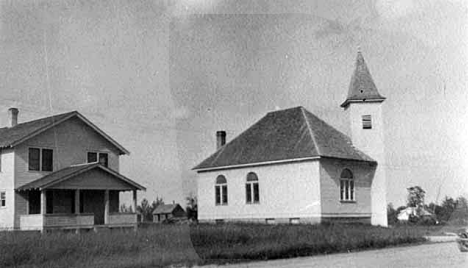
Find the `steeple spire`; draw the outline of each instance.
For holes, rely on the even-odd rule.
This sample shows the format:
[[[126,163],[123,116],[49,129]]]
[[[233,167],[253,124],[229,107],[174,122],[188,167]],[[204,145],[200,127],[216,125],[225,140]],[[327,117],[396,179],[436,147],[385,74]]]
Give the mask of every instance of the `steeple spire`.
[[[381,96],[377,89],[360,50],[360,48],[358,48],[356,63],[354,72],[352,76],[350,84],[347,98],[341,106],[341,107],[346,108],[350,103],[359,102],[383,102],[385,99],[385,97]]]

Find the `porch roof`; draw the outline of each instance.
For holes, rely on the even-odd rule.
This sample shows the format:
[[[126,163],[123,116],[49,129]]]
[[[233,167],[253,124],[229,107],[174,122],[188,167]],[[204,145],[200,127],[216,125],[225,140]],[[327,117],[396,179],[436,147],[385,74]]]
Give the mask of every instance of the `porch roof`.
[[[92,170],[103,172],[114,180],[117,179],[119,183],[127,186],[129,190],[146,190],[146,188],[135,182],[115,171],[103,166],[98,163],[89,163],[91,164],[86,164],[71,166],[51,173],[43,177],[19,187],[16,190],[20,191],[37,189],[38,190],[43,190],[52,188],[56,188],[60,185],[64,185],[65,183],[70,182],[74,178],[87,172],[94,171]],[[99,185],[99,181],[94,181],[95,184]],[[80,182],[76,182],[75,185],[79,186]]]

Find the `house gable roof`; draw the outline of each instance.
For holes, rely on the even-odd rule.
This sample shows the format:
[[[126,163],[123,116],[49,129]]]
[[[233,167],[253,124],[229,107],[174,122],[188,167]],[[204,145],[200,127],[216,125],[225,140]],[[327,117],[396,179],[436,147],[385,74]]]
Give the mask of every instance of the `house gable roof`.
[[[354,147],[348,137],[302,107],[296,107],[294,108],[271,112],[265,116],[245,131],[217,151],[194,168],[194,170],[205,170],[236,166],[288,160],[317,158],[324,157],[347,159],[361,161],[374,162],[376,161]]]
[[[43,177],[19,187],[15,190],[21,191],[26,190],[31,190],[35,189],[42,190],[52,188],[56,185],[73,178],[88,171],[95,169],[99,169],[128,184],[132,187],[139,190],[146,190],[146,188],[135,182],[115,171],[105,167],[98,163],[91,163],[85,164],[72,166],[53,172]]]
[[[178,207],[183,210],[183,208],[178,204],[161,204],[160,206],[159,204],[153,212],[153,214],[169,214],[171,213]]]
[[[350,103],[355,102],[383,102],[385,99],[378,91],[376,86],[373,80],[363,56],[361,52],[358,52],[354,71],[350,82],[347,99],[345,101],[340,107],[347,107]]]
[[[66,113],[43,118],[27,122],[21,123],[13,127],[8,127],[0,128],[0,148],[4,148],[13,147],[24,142],[49,129],[71,118],[77,117],[83,122],[90,127],[117,148],[120,154],[127,154],[131,153],[114,140],[108,135],[87,119],[77,111],[75,111]]]

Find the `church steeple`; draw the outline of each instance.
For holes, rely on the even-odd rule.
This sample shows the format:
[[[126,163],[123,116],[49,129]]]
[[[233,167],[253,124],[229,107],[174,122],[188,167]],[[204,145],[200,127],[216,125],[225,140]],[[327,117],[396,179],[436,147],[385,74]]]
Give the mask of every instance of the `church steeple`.
[[[386,175],[384,131],[385,127],[383,117],[382,108],[385,97],[380,95],[367,67],[361,52],[359,51],[357,55],[355,69],[351,79],[347,98],[341,106],[344,108],[344,113],[348,116],[350,124],[349,135],[354,146],[371,157],[378,162],[372,178],[371,187],[371,224],[376,225],[387,226],[387,212],[386,208],[387,204],[386,199]]]
[[[346,108],[350,103],[361,102],[383,102],[385,99],[385,97],[381,96],[373,80],[363,57],[361,52],[358,51],[354,73],[353,73],[350,84],[347,98],[341,106],[341,107]]]

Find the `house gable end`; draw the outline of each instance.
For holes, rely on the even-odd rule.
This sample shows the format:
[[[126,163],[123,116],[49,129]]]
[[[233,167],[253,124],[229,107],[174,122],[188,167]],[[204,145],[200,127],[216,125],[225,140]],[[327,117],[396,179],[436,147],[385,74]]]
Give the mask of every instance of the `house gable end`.
[[[9,128],[0,128],[0,147],[6,148],[7,147],[13,147],[23,143],[40,134],[72,118],[79,118],[83,123],[87,125],[109,142],[119,151],[119,154],[129,154],[129,151],[127,150],[94,124],[78,112],[72,112],[35,120],[19,124],[17,126]]]
[[[50,173],[51,172],[33,171],[29,170],[29,148],[52,149],[52,157],[53,171],[57,171],[73,165],[82,164],[88,161],[87,157],[89,152],[97,152],[107,154],[108,162],[108,167],[117,171],[119,170],[119,150],[111,143],[78,117],[72,117],[42,132],[14,147],[15,153],[15,188],[36,180]]]
[[[39,133],[18,145],[17,146],[25,145],[29,146],[33,145],[49,147],[59,147],[69,146],[71,142],[77,147],[79,146],[91,151],[113,152],[117,157],[122,152],[115,145],[86,123],[77,117],[72,117],[49,128],[40,133]],[[79,163],[71,163],[75,165]]]

